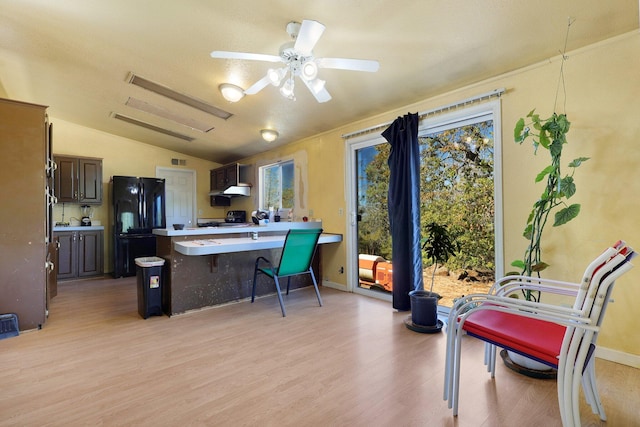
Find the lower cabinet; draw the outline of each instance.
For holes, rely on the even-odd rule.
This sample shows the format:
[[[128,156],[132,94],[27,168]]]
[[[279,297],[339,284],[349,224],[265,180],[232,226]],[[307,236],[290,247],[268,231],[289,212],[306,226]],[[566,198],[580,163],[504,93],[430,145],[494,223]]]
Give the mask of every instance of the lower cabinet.
[[[57,266],[58,270],[57,279],[60,280],[103,275],[103,231],[88,230],[86,231],[63,231],[54,233],[55,238],[58,243],[58,261]]]

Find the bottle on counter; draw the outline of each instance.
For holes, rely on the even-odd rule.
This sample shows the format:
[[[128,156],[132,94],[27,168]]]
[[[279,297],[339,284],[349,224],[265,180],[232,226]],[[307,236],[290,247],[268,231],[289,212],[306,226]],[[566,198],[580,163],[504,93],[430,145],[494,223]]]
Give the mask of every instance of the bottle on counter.
[[[292,207],[289,211],[287,216],[288,222],[292,222],[293,220],[293,209]]]

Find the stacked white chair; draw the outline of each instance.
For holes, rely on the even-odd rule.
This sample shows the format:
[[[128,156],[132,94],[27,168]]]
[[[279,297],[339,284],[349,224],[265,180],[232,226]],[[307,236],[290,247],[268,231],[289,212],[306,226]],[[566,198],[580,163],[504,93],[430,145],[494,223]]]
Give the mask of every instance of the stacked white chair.
[[[563,426],[580,426],[579,401],[579,387],[582,382],[586,400],[592,409],[603,420],[607,420],[596,386],[593,352],[609,297],[615,280],[634,266],[629,262],[635,255],[635,251],[620,240],[589,264],[580,283],[574,283],[524,276],[507,276],[496,282],[488,294],[474,294],[461,298],[452,307],[447,324],[447,351],[445,371],[444,398],[452,409],[454,416],[458,416],[458,404],[461,348],[463,335],[469,335],[485,341],[485,363],[493,379],[495,373],[496,347],[502,347],[546,364],[557,369],[557,384],[559,405]],[[544,295],[550,293],[576,297],[572,308],[535,301],[516,299],[508,296],[523,290],[539,291]],[[555,331],[541,337],[539,328]]]

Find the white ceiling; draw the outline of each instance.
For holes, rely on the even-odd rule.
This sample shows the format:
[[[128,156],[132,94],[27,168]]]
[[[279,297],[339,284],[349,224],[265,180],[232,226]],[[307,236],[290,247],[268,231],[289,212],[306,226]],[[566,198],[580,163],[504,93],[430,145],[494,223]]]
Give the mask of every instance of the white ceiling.
[[[483,0],[241,0],[237,1],[199,0],[161,1],[153,0],[0,0],[0,91],[10,98],[47,105],[51,116],[222,164],[397,108],[558,55],[563,48],[569,17],[575,18],[566,48],[570,51],[638,28],[638,0]],[[327,26],[313,53],[318,57],[377,59],[381,69],[376,73],[321,69],[320,76],[334,99],[320,105],[302,84],[296,85],[296,102],[283,98],[273,85],[232,105],[223,99],[216,87],[225,81],[247,88],[264,76],[271,63],[213,59],[209,55],[213,49],[278,55],[279,45],[290,40],[284,28],[290,20],[316,19]],[[178,103],[126,82],[130,72],[233,113],[226,121]],[[206,134],[124,105],[130,96],[175,113],[209,123],[216,128]],[[111,118],[114,112],[196,138],[191,143]],[[258,130],[269,127],[279,130],[280,138],[270,145],[262,141]]]

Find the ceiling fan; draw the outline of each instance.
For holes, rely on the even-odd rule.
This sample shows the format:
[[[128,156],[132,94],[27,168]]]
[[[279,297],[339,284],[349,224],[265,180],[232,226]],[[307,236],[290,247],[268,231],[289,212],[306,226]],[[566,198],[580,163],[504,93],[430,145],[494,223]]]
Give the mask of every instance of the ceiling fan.
[[[326,27],[319,22],[312,20],[303,20],[302,23],[296,22],[288,22],[286,30],[293,40],[283,44],[278,55],[220,51],[211,52],[212,58],[254,60],[285,64],[280,68],[270,68],[265,76],[243,92],[247,95],[252,95],[258,93],[270,83],[275,86],[280,86],[280,92],[284,97],[295,100],[294,89],[296,75],[304,83],[319,103],[330,101],[331,96],[325,87],[325,81],[317,77],[319,68],[325,68],[372,72],[376,72],[379,68],[379,61],[369,60],[338,58],[316,58],[313,53],[313,49],[323,33]]]

